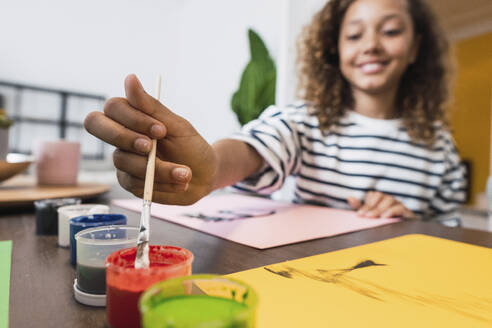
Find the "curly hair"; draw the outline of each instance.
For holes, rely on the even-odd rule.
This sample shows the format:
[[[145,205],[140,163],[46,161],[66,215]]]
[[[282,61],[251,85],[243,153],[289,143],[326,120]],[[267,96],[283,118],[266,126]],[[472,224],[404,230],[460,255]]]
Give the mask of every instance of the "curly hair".
[[[436,122],[443,127],[448,128],[449,124],[446,116],[445,105],[449,96],[451,68],[449,57],[449,44],[438,24],[435,15],[429,6],[423,0],[407,0],[409,13],[413,22],[415,36],[420,36],[420,47],[415,62],[407,67],[400,81],[396,99],[396,110],[412,140],[431,144],[436,136]],[[309,104],[313,114],[318,116],[321,131],[326,134],[331,126],[337,122],[344,114],[346,109],[352,107],[354,103],[349,84],[342,74],[339,63],[338,47],[339,33],[344,16],[348,8],[355,0],[331,0],[315,15],[310,24],[304,28],[298,43],[298,50],[299,96]]]

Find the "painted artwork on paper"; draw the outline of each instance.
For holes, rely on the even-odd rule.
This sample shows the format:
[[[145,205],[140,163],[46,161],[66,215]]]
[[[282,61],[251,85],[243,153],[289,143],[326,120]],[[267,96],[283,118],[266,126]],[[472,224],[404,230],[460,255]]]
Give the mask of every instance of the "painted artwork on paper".
[[[187,217],[200,219],[204,221],[218,222],[259,217],[269,216],[274,214],[279,210],[274,207],[264,208],[246,207],[240,208],[222,209],[214,209],[206,211],[200,211],[188,213],[181,213],[181,215]]]
[[[151,212],[152,216],[245,245],[261,249],[273,247],[352,232],[398,222],[401,220],[394,218],[385,218],[373,219],[360,217],[353,211],[329,208],[327,207],[276,201],[270,199],[239,194],[221,194],[207,196],[192,205],[184,206],[153,204]],[[113,205],[136,211],[141,211],[141,200],[137,199],[112,200]]]
[[[251,284],[259,294],[260,304],[258,316],[258,327],[322,327],[326,326],[341,327],[361,326],[368,327],[492,327],[492,249],[421,235],[408,235],[379,242],[296,260],[271,265],[230,275]]]

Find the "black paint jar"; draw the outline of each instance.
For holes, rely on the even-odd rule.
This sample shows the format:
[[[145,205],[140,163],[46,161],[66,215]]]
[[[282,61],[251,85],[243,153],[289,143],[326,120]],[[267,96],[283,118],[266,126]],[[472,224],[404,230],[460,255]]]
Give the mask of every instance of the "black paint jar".
[[[57,199],[48,199],[35,201],[34,203],[36,211],[36,235],[54,235],[58,234],[58,213],[57,211],[59,207],[69,205],[76,205],[81,203],[81,198],[59,198]]]

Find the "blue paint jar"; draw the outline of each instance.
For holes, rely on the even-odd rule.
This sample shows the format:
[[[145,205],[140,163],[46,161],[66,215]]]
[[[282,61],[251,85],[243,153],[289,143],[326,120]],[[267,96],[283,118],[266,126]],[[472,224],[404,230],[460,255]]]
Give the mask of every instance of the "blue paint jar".
[[[75,236],[78,232],[86,229],[91,228],[102,226],[115,225],[126,225],[127,219],[125,215],[119,214],[95,214],[89,215],[80,216],[70,219],[70,261],[72,265],[76,265],[76,243]]]

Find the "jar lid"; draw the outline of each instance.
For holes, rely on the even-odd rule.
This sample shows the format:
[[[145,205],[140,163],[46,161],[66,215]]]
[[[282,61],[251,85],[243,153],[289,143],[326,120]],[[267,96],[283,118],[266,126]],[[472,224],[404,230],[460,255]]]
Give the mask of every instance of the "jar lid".
[[[47,207],[52,208],[56,210],[60,207],[70,205],[76,205],[81,203],[81,199],[79,198],[53,198],[49,199],[43,199],[34,201],[34,204],[37,209]]]
[[[76,300],[80,303],[91,306],[98,307],[105,307],[106,305],[106,295],[104,294],[92,294],[86,293],[82,291],[78,288],[77,281],[75,278],[73,287],[74,291],[74,296]]]
[[[119,214],[91,214],[89,215],[83,215],[76,217],[71,218],[69,222],[71,226],[90,227],[102,226],[111,225],[125,225],[127,220],[125,215]]]

